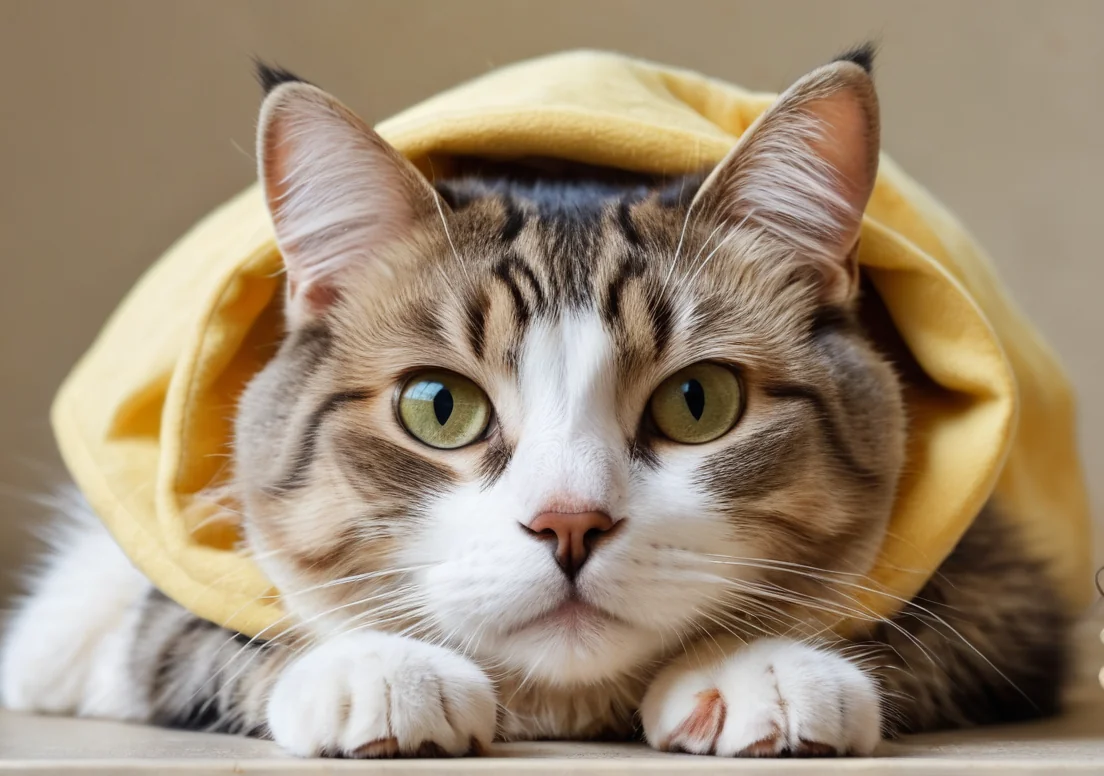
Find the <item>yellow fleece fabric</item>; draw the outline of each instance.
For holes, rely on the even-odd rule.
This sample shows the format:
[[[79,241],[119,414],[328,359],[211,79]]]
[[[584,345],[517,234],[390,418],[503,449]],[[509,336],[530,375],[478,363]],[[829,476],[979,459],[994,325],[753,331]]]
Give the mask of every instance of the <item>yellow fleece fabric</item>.
[[[273,634],[286,625],[277,592],[239,545],[239,529],[204,497],[202,489],[226,477],[235,403],[244,385],[270,358],[282,324],[282,262],[260,191],[255,185],[208,216],[171,248],[138,283],[60,389],[53,408],[52,420],[62,454],[76,482],[128,556],[163,592],[201,617],[250,635]],[[907,396],[910,425],[907,464],[888,535],[859,602],[872,613],[888,615],[919,591],[994,492],[1018,516],[1030,545],[1047,560],[1073,606],[1085,603],[1092,587],[1087,502],[1075,443],[1074,408],[1070,385],[1055,357],[1011,301],[979,246],[931,196],[883,155],[878,180],[864,220],[859,261],[885,303],[900,335],[931,382]],[[380,134],[425,172],[447,173],[450,157],[464,154],[503,159],[542,156],[665,175],[696,171],[717,163],[774,98],[688,72],[610,54],[584,51],[560,54],[503,68],[426,101],[378,125]]]

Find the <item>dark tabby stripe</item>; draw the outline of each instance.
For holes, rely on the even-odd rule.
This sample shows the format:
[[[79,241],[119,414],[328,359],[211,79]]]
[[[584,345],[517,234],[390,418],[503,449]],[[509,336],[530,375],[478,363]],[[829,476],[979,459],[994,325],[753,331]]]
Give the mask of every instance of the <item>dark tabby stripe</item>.
[[[479,472],[482,483],[482,489],[486,490],[495,484],[505,471],[512,457],[513,451],[512,447],[500,438],[492,438],[488,444],[479,466]]]
[[[810,321],[809,330],[811,336],[818,337],[825,334],[851,330],[855,325],[854,316],[849,310],[833,305],[826,305],[817,310]]]
[[[307,483],[306,474],[314,457],[318,439],[320,426],[329,414],[348,403],[368,399],[370,394],[366,391],[344,391],[335,393],[326,398],[310,415],[296,448],[296,452],[290,471],[279,481],[268,489],[272,494],[281,494],[301,487]]]
[[[493,272],[495,277],[504,284],[510,293],[513,300],[515,316],[520,326],[524,327],[530,319],[531,313],[528,303],[511,272],[511,262],[508,256],[496,264]]]
[[[635,439],[631,440],[628,446],[629,456],[632,461],[640,463],[652,470],[658,469],[660,465],[660,459],[648,436],[641,432]]]
[[[493,271],[494,276],[506,286],[510,293],[514,303],[515,315],[519,323],[523,326],[528,323],[534,311],[539,313],[546,308],[546,293],[534,271],[518,254],[510,252],[497,262]],[[531,306],[517,279],[523,279],[532,297]]]
[[[635,192],[622,198],[617,206],[617,222],[626,241],[633,247],[639,247],[641,243],[641,238],[631,214],[631,207],[642,199],[641,195]]]
[[[505,212],[505,219],[500,234],[500,238],[503,243],[510,244],[516,239],[523,229],[526,222],[526,218],[523,210],[509,197],[504,197],[502,201]]]
[[[643,260],[637,252],[631,250],[622,261],[608,287],[605,300],[603,318],[610,326],[617,325],[620,313],[620,298],[625,285],[631,280],[642,275],[645,268]]]
[[[533,270],[521,257],[516,254],[508,254],[504,261],[507,261],[512,269],[524,277],[529,286],[534,299],[534,307],[539,312],[543,311],[546,307],[546,299],[544,291],[536,274]]]
[[[809,385],[791,384],[773,384],[764,387],[764,392],[769,396],[777,399],[802,401],[808,403],[814,411],[824,438],[835,461],[856,480],[864,484],[877,485],[880,481],[879,475],[856,460],[848,446],[829,408],[826,400],[817,389]]]
[[[761,498],[792,482],[794,470],[799,470],[808,451],[804,443],[806,436],[803,425],[795,422],[789,413],[780,413],[778,419],[738,444],[733,444],[710,456],[697,476],[699,482],[717,496],[718,503],[746,504],[747,500]]]
[[[657,358],[663,354],[670,342],[674,324],[674,312],[670,300],[658,290],[653,288],[649,291],[647,309],[650,316]]]
[[[339,460],[349,471],[349,481],[368,503],[377,503],[382,495],[400,502],[412,512],[431,494],[441,494],[455,479],[454,471],[380,437],[369,436],[352,429],[344,429],[337,435],[335,446]]]
[[[477,359],[483,359],[486,342],[486,310],[488,301],[484,293],[480,293],[468,299],[465,314],[465,322],[467,335],[470,348]]]
[[[451,210],[455,212],[459,212],[471,204],[476,199],[477,194],[473,191],[448,185],[448,182],[436,183],[436,189],[438,193]]]
[[[155,589],[142,604],[142,614],[131,650],[130,662],[136,687],[144,688],[151,708],[151,722],[168,727],[259,736],[267,735],[264,703],[269,688],[290,655],[288,649],[273,649],[263,640],[252,640],[195,616]]]
[[[410,331],[419,335],[422,339],[443,346],[447,345],[449,339],[446,334],[444,325],[436,309],[437,308],[417,306],[408,312],[405,318],[405,328]]]

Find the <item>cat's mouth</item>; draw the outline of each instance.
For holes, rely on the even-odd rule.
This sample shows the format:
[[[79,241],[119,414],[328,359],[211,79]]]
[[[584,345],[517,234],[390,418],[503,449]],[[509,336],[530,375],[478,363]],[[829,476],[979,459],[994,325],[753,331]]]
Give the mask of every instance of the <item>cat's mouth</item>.
[[[622,619],[603,609],[580,598],[576,591],[571,591],[560,603],[536,616],[509,629],[506,635],[511,636],[526,630],[554,628],[561,631],[575,631],[594,630],[610,624],[626,624]]]

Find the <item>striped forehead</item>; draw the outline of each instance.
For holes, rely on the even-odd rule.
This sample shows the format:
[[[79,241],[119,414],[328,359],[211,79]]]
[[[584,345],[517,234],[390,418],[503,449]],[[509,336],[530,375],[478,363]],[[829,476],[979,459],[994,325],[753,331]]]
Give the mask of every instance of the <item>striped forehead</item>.
[[[644,349],[660,355],[671,336],[673,308],[655,280],[655,265],[667,256],[644,240],[631,211],[647,199],[653,208],[660,198],[638,190],[611,190],[608,186],[577,189],[552,187],[537,200],[480,190],[480,196],[466,202],[454,192],[447,198],[470,215],[466,242],[477,264],[478,281],[463,298],[461,316],[468,350],[478,359],[496,362],[515,372],[529,328],[543,322],[546,327],[563,318],[594,310],[615,340],[615,350],[640,349],[642,336],[647,339]]]

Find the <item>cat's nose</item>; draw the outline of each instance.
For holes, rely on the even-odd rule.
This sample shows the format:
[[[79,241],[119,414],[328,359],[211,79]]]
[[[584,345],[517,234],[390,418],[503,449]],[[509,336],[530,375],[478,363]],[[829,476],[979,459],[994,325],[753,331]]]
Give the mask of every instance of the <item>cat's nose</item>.
[[[613,528],[615,522],[604,512],[594,512],[568,513],[545,512],[539,515],[529,524],[528,529],[540,538],[556,539],[555,559],[568,577],[573,579],[587,559],[593,544],[597,537]]]

